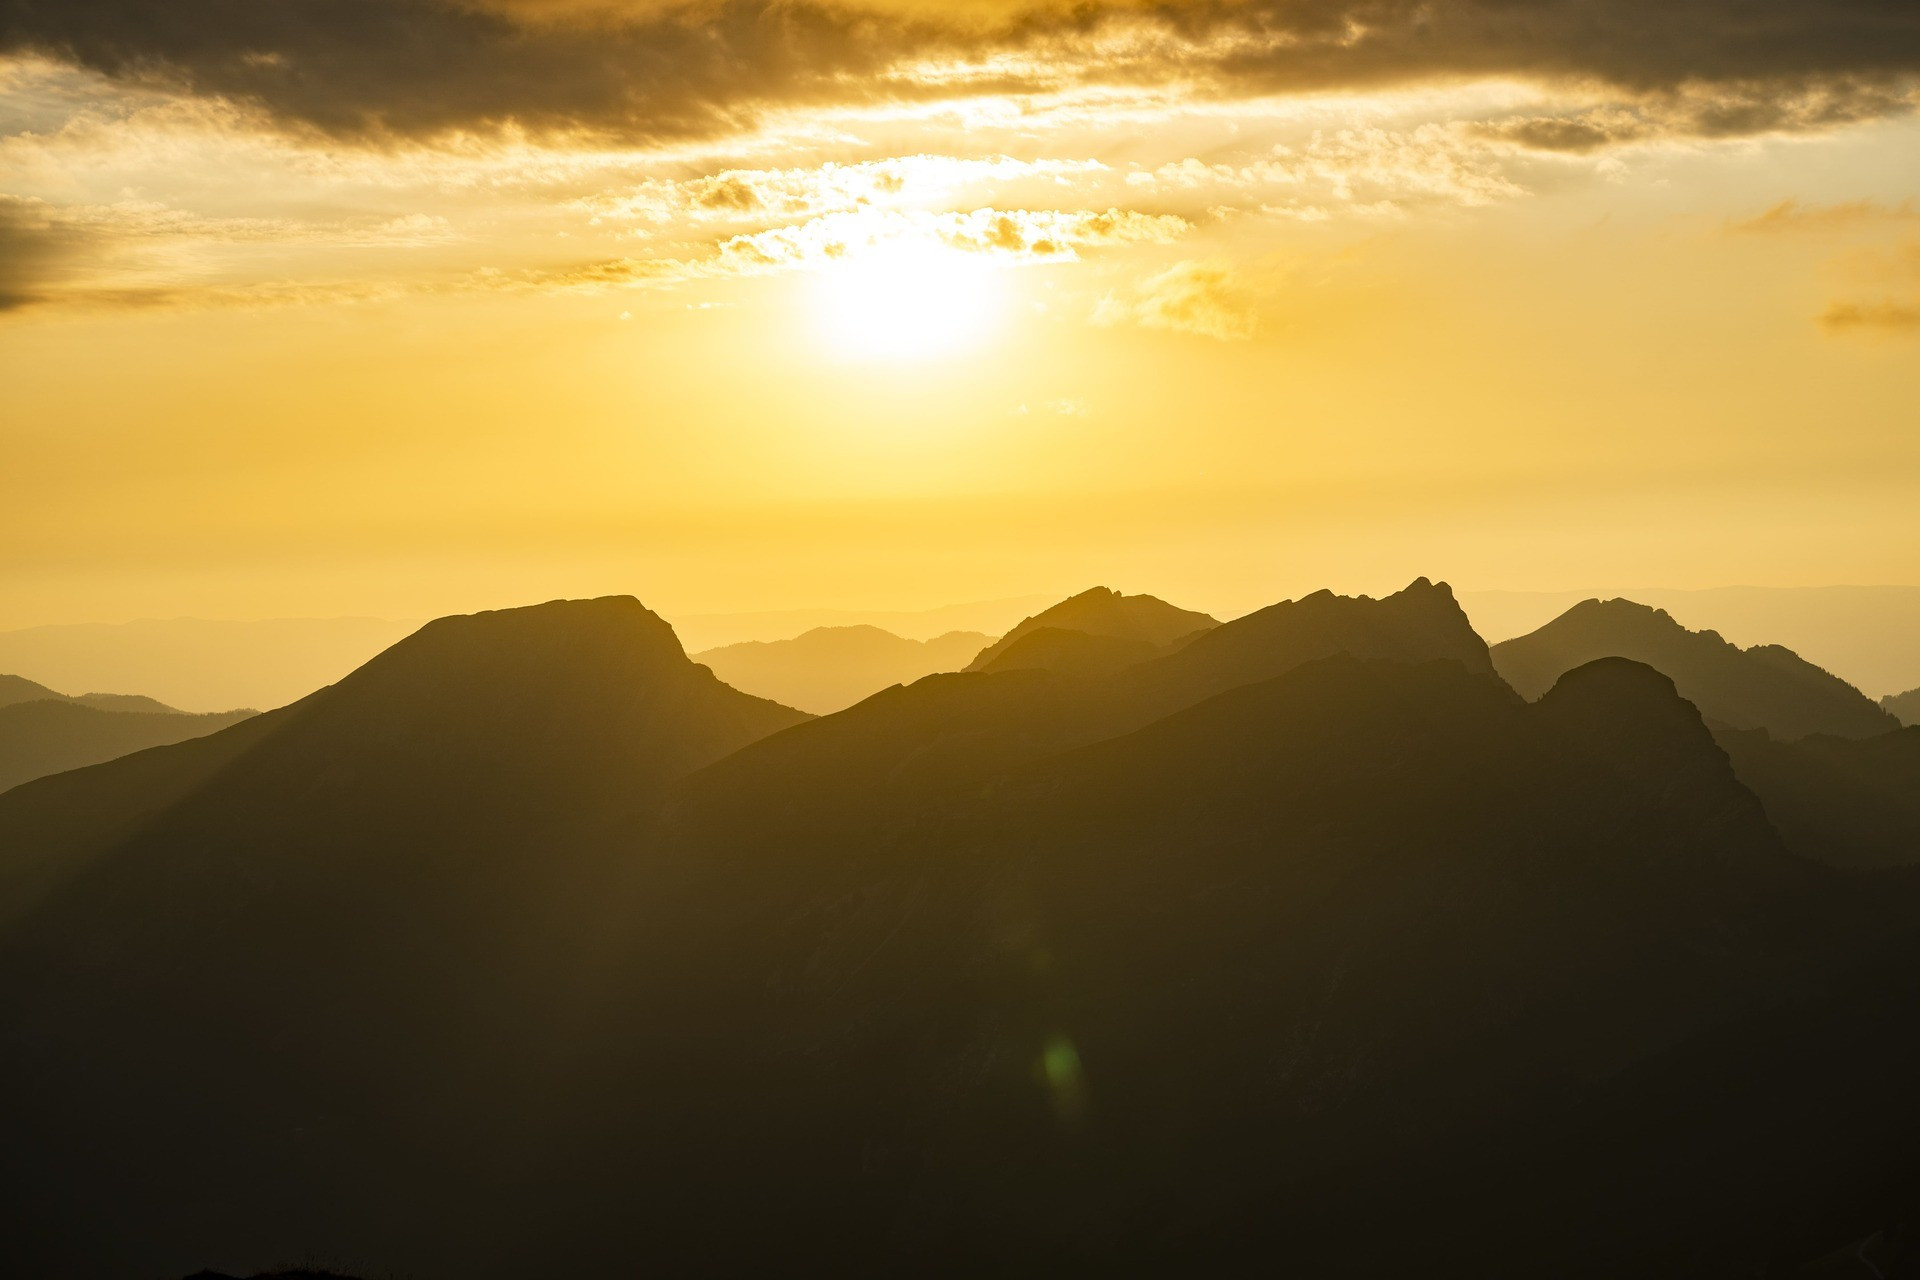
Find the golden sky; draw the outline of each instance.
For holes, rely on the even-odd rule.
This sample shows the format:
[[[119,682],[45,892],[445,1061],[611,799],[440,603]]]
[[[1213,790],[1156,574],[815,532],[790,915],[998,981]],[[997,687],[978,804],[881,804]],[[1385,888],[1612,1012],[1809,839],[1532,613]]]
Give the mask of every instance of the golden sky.
[[[1908,0],[1540,0],[1228,0],[930,5],[908,0],[335,0],[13,3],[0,21],[0,627],[146,616],[425,615],[568,595],[633,592],[664,613],[821,606],[902,608],[1111,584],[1226,614],[1322,586],[1375,592],[1424,573],[1477,589],[1920,582],[1920,10]]]

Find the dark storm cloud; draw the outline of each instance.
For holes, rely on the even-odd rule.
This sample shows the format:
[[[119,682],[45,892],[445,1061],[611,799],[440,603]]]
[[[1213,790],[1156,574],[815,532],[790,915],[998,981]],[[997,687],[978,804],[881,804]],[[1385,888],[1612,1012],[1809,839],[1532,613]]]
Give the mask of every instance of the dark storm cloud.
[[[262,104],[284,120],[342,134],[425,133],[513,121],[535,127],[586,125],[646,136],[726,129],[763,104],[915,91],[910,79],[876,77],[905,57],[1009,51],[1034,54],[1010,84],[1087,76],[1142,81],[1178,76],[1237,93],[1351,89],[1492,75],[1606,86],[1638,102],[1676,101],[1646,117],[1646,126],[1715,136],[1829,124],[1907,109],[1920,56],[1920,5],[1911,0],[1226,0],[1046,4],[950,23],[951,5],[890,0],[721,0],[684,7],[533,7],[534,15],[410,0],[0,0],[0,48],[51,54],[121,77],[154,78]],[[1594,122],[1533,122],[1514,125],[1516,141],[1557,149],[1588,150],[1611,140]],[[1131,23],[1146,36],[1114,50],[1084,40],[1107,23]]]

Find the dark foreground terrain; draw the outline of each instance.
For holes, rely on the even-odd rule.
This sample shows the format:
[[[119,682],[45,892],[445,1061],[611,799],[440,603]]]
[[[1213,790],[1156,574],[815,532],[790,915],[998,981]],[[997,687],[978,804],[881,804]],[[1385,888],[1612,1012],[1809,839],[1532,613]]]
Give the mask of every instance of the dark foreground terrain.
[[[208,737],[24,785],[0,799],[0,1086],[19,1102],[0,1152],[0,1271],[42,1278],[250,1274],[289,1257],[370,1259],[379,1274],[448,1278],[796,1273],[1722,1276],[1905,1274],[1920,1184],[1920,853],[1902,807],[1920,788],[1914,753],[1791,655],[1688,645],[1685,675],[1730,709],[1711,724],[1659,669],[1559,632],[1525,651],[1530,673],[1573,653],[1530,702],[1505,682],[1445,587],[1421,581],[1382,601],[1317,595],[1090,664],[1087,645],[1050,636],[1019,664],[930,677],[821,719],[736,692],[684,656],[669,627],[624,597],[440,620],[326,691]]]

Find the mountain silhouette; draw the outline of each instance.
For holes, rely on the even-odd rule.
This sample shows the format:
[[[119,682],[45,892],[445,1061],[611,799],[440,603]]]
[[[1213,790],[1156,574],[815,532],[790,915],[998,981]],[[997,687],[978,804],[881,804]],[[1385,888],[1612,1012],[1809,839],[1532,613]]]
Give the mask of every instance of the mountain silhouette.
[[[1625,657],[1578,665],[1530,703],[1502,682],[1446,587],[1422,580],[1381,601],[1316,594],[1219,626],[1168,654],[1100,676],[1034,668],[934,675],[820,719],[735,691],[685,656],[667,625],[626,597],[436,621],[328,690],[208,737],[26,784],[0,797],[0,1091],[21,1100],[0,1157],[0,1272],[27,1275],[249,1274],[297,1257],[360,1258],[417,1277],[674,1274],[1146,1274],[1750,1276],[1834,1249],[1895,1218],[1906,1153],[1920,1137],[1920,886],[1897,869],[1867,876],[1798,857],[1673,679]]]
[[[987,672],[1040,669],[1085,676],[1108,675],[1166,653],[1173,645],[1158,645],[1136,637],[1098,634],[1052,626],[1035,627],[1003,647],[992,658],[975,664],[972,669]]]
[[[1340,654],[1210,699],[1130,733],[942,783],[923,773],[910,803],[865,808],[900,742],[866,741],[871,768],[826,803],[837,768],[797,744],[876,725],[882,700],[768,740],[694,777],[677,815],[686,938],[638,948],[636,970],[722,974],[700,1007],[739,1011],[711,1048],[733,1083],[695,1127],[708,1160],[673,1201],[680,1249],[720,1248],[731,1266],[756,1266],[767,1243],[877,1274],[929,1257],[954,1274],[1106,1264],[1141,1273],[1238,1271],[1258,1259],[1295,1274],[1526,1274],[1549,1254],[1554,1275],[1684,1274],[1690,1253],[1787,1244],[1778,1221],[1833,1191],[1811,1165],[1838,1126],[1860,1125],[1862,1152],[1916,1116],[1888,1062],[1915,1062],[1915,1036],[1888,1023],[1866,1093],[1835,1088],[1859,1048],[1748,1057],[1826,1026],[1826,1006],[1793,984],[1847,970],[1854,927],[1883,938],[1893,928],[1839,880],[1790,856],[1691,705],[1656,671],[1619,659],[1575,670],[1534,705],[1460,662],[1368,663]],[[1018,672],[980,681],[1004,703],[1090,685]],[[752,1238],[727,1237],[717,1205],[762,1207]],[[631,1078],[655,1042],[642,1039],[610,1076]],[[975,677],[929,681],[947,695]]]
[[[15,675],[0,674],[0,708],[20,703],[45,700],[66,701],[66,696],[37,683]]]
[[[1909,726],[1870,738],[1852,739],[1817,734],[1790,742],[1777,741],[1763,730],[1722,731],[1718,736],[1742,781],[1760,797],[1772,822],[1795,851],[1811,859],[1843,867],[1876,868],[1920,866],[1920,727]]]
[[[407,1134],[432,1131],[435,1163],[454,1156],[444,1192],[409,1189],[435,1204],[485,1177],[498,1150],[526,1151],[541,1127],[530,1113],[483,1123],[484,1098],[538,1086],[565,1042],[553,1028],[589,1014],[591,996],[576,978],[604,940],[596,905],[614,869],[593,841],[606,824],[649,808],[672,780],[806,714],[734,691],[685,657],[667,624],[621,596],[438,620],[309,699],[203,739],[26,784],[0,797],[0,1005],[10,1014],[8,1082],[34,1089],[47,1103],[4,1166],[9,1187],[29,1176],[68,1212],[83,1214],[101,1184],[124,1177],[150,1190],[181,1176],[232,1198],[235,1251],[277,1240],[260,1265],[289,1256],[309,1217],[280,1198],[313,1196],[312,1214],[347,1213],[385,1257],[407,1258],[412,1229],[375,1207],[391,1174],[369,1177],[365,1158],[394,1170],[421,1158]],[[186,1273],[209,1259],[180,1201],[133,1201],[113,1247],[143,1249],[141,1271]],[[0,1272],[44,1275],[64,1270],[57,1217],[34,1235],[51,1253],[0,1258]],[[103,1166],[86,1134],[105,1134],[107,1125],[130,1135]],[[470,1135],[454,1141],[435,1118],[450,1113]]]
[[[752,746],[708,772],[741,775],[740,789],[760,792],[767,800],[724,818],[729,822],[784,821],[794,813],[840,811],[861,824],[921,803],[932,790],[977,782],[1014,765],[1131,731],[1229,689],[1281,675],[1309,662],[1339,654],[1409,662],[1451,660],[1480,675],[1493,676],[1485,645],[1471,629],[1447,587],[1421,579],[1387,598],[1341,597],[1325,592],[1278,604],[1208,630],[1160,657],[1098,677],[1038,667],[935,675]]]
[[[208,714],[188,714],[141,695],[91,693],[71,697],[16,675],[0,675],[0,792],[33,779],[106,761],[151,747],[172,744],[215,732],[256,714],[250,709]]]
[[[1881,705],[1884,710],[1905,725],[1913,725],[1920,724],[1920,689],[1914,689],[1898,695],[1889,695],[1882,699]]]
[[[985,670],[1005,651],[1034,630],[1049,628],[1145,642],[1159,647],[1219,624],[1207,614],[1181,609],[1149,595],[1125,596],[1101,586],[1071,597],[1024,620],[979,653],[967,670]]]
[[[43,699],[0,706],[0,792],[32,779],[109,760],[137,751],[199,737],[222,729],[255,715],[251,710],[196,715],[163,709],[103,709],[95,700],[124,705],[123,698],[136,705],[150,701],[130,695],[91,695],[76,699]]]
[[[1566,671],[1600,657],[1621,656],[1645,663],[1671,677],[1683,696],[1696,704],[1709,723],[1739,729],[1765,728],[1778,738],[1791,739],[1817,733],[1856,738],[1877,735],[1897,726],[1895,721],[1856,689],[1780,646],[1765,645],[1741,649],[1709,631],[1688,631],[1665,612],[1622,599],[1584,601],[1533,633],[1497,644],[1491,652],[1498,672],[1523,696],[1537,698]]]
[[[741,690],[820,715],[838,711],[892,685],[910,683],[932,673],[962,669],[991,637],[975,632],[951,632],[926,641],[907,640],[875,626],[817,627],[789,640],[739,643],[695,654],[693,660],[711,668],[718,677]]]

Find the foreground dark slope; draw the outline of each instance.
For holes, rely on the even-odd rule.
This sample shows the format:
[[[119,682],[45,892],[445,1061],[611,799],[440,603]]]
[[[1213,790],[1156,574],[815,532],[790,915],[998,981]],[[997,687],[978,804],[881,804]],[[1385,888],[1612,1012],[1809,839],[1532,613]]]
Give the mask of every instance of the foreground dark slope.
[[[1867,739],[1848,739],[1819,734],[1792,742],[1778,742],[1763,730],[1723,731],[1717,736],[1743,782],[1756,793],[1789,846],[1806,857],[1837,866],[1868,869],[1920,866],[1920,727],[1906,727]]]
[[[1860,739],[1898,728],[1898,721],[1851,685],[1777,644],[1740,649],[1711,631],[1691,632],[1663,611],[1622,599],[1603,601],[1588,599],[1534,632],[1496,645],[1491,654],[1501,676],[1525,697],[1538,697],[1566,671],[1601,657],[1620,656],[1643,662],[1668,675],[1711,725],[1736,729],[1765,728],[1777,738],[1790,740],[1818,733]]]
[[[733,1025],[706,1028],[726,1085],[667,1217],[698,1239],[650,1225],[652,1247],[719,1250],[732,1266],[767,1265],[784,1249],[866,1270],[1036,1271],[1089,1265],[1170,1272],[1253,1264],[1296,1274],[1399,1274],[1402,1267],[1471,1267],[1476,1274],[1744,1275],[1833,1225],[1832,1196],[1860,1198],[1913,1127],[1911,1033],[1884,1020],[1883,992],[1855,998],[1857,947],[1898,933],[1840,880],[1788,856],[1690,706],[1656,672],[1618,660],[1576,671],[1537,706],[1453,662],[1406,667],[1335,658],[1235,690],[1127,736],[919,797],[865,827],[780,767],[777,738],[700,776],[680,816],[687,880],[678,890],[695,951]],[[757,1205],[755,1231],[727,1233],[714,1206]],[[647,1039],[612,1077],[636,1076],[660,1045]],[[1899,965],[1892,989],[1911,999],[1914,970]],[[785,737],[823,737],[832,720]]]
[[[612,820],[644,812],[671,780],[805,715],[734,691],[685,658],[668,625],[626,597],[442,619],[302,703],[211,737],[27,785],[0,798],[0,920],[0,995],[8,1095],[38,1100],[3,1156],[10,1198],[0,1269],[16,1275],[129,1274],[197,1265],[272,1245],[262,1262],[295,1255],[337,1220],[344,1240],[404,1259],[417,1226],[508,1153],[523,1151],[537,1122],[483,1101],[518,1086],[534,1097],[569,1042],[563,1029],[609,919],[600,906],[606,877],[592,837]]]

